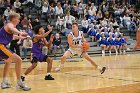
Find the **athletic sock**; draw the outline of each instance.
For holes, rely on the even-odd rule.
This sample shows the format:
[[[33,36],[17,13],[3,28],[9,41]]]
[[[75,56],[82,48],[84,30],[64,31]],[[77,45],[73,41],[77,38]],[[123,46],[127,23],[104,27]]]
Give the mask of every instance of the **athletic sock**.
[[[102,70],[102,67],[98,66],[97,67],[98,70]]]
[[[49,73],[47,73],[47,76],[51,74]]]
[[[5,77],[4,76],[3,81],[4,83],[8,83],[8,79]]]

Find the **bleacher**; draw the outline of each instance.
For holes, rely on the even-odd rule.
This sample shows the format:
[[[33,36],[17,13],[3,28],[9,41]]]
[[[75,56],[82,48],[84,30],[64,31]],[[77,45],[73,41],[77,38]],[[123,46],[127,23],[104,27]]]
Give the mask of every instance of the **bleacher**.
[[[122,28],[121,27],[120,32],[123,32],[125,36],[128,40],[127,41],[127,52],[131,52],[134,47],[135,42],[136,42],[135,38],[136,34],[136,31],[134,31],[131,33],[131,37],[129,34],[129,30],[128,32],[127,28]],[[101,48],[99,47],[97,42],[91,42],[91,38],[85,33],[84,32],[84,36],[86,39],[90,44],[90,48],[87,52],[90,54],[101,54]],[[38,10],[34,8],[33,9],[29,11],[29,8],[24,8],[24,11],[26,15],[29,15],[29,12],[32,16],[32,18],[36,18],[34,17],[38,16]],[[67,51],[68,48],[67,37],[60,34],[61,40],[62,38],[62,43]],[[44,17],[44,16],[42,13],[40,16],[40,21],[42,26],[46,27],[47,26],[47,22],[45,22]],[[56,23],[56,19],[51,19],[50,21],[52,26],[54,27],[53,29],[53,33],[57,33],[57,30],[55,25]],[[57,52],[57,56],[56,54],[57,57],[63,56],[62,55],[60,48]],[[80,30],[82,26],[81,25],[81,20],[78,20],[79,28]],[[66,32],[68,32],[72,31],[69,29],[63,29],[68,31]],[[54,55],[50,54],[48,55],[52,56]],[[108,52],[107,50],[106,52]],[[41,11],[40,12],[41,14]]]

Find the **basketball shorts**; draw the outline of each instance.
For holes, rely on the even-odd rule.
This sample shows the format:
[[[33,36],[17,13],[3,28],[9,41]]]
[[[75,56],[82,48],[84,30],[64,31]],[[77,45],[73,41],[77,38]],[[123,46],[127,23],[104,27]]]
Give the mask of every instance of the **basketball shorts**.
[[[40,53],[33,53],[32,57],[34,58],[32,59],[31,63],[37,63],[38,61],[41,62],[46,62],[46,61],[48,57],[47,55]]]
[[[0,60],[5,60],[9,58],[13,53],[11,50],[4,45],[2,44],[0,44]]]
[[[82,51],[76,51],[72,49],[68,49],[67,51],[68,51],[73,55],[71,56],[77,55],[81,57],[82,57],[82,54],[86,52],[81,50]]]

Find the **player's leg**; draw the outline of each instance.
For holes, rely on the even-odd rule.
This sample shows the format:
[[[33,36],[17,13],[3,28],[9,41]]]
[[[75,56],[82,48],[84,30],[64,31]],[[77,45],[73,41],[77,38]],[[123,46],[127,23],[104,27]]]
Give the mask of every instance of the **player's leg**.
[[[9,67],[11,62],[11,60],[5,60],[5,63],[3,73],[3,80],[1,84],[1,87],[2,89],[9,88],[11,87],[9,83],[8,82],[7,75],[9,71]]]
[[[86,52],[83,52],[81,55],[82,58],[84,58],[94,66],[95,66],[95,68],[100,70],[101,74],[103,74],[106,69],[106,67],[102,67],[102,68],[96,64]]]
[[[31,88],[27,86],[24,84],[23,83],[21,79],[21,68],[22,60],[18,55],[14,53],[15,54],[13,54],[7,59],[9,60],[13,60],[11,61],[15,62],[15,68],[17,79],[17,84],[18,86],[17,87],[25,91],[27,91],[31,89]]]
[[[37,65],[38,60],[36,60],[38,59],[34,57],[31,62],[33,64],[28,68],[27,69],[24,73],[25,74],[21,76],[22,81],[25,81],[25,76],[29,74]]]
[[[27,69],[24,74],[27,75],[37,66],[37,63],[32,63],[32,65],[28,68]]]
[[[47,65],[47,75],[45,76],[45,80],[54,80],[54,78],[50,75],[52,67],[52,64],[53,60],[49,57],[47,57],[46,60],[48,64]]]
[[[61,70],[64,66],[64,64],[67,58],[71,56],[72,55],[71,51],[68,50],[68,52],[67,50],[61,58],[61,62],[59,66],[57,66],[59,67],[55,69],[56,72]]]

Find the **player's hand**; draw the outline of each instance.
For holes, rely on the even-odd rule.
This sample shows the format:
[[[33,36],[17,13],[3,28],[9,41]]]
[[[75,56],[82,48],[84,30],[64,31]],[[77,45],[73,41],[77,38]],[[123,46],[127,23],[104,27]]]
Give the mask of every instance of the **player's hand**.
[[[22,32],[21,31],[20,36],[26,37],[28,34],[26,32]]]
[[[26,37],[21,36],[17,36],[19,37],[17,38],[22,40],[26,38]]]
[[[50,37],[50,42],[53,42],[54,37],[52,33]]]
[[[21,44],[21,41],[18,41],[17,44]]]

